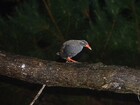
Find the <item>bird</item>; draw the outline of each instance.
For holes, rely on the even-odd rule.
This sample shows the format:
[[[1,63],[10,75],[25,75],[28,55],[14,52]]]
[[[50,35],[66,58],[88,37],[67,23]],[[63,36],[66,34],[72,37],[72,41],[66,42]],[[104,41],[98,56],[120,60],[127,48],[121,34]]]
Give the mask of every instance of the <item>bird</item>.
[[[69,41],[65,41],[62,46],[60,50],[60,52],[55,53],[61,57],[61,58],[66,59],[67,62],[70,62],[77,63],[78,61],[72,59],[72,57],[76,56],[77,54],[81,52],[84,47],[88,48],[89,50],[93,50],[92,49],[86,40],[67,40]]]

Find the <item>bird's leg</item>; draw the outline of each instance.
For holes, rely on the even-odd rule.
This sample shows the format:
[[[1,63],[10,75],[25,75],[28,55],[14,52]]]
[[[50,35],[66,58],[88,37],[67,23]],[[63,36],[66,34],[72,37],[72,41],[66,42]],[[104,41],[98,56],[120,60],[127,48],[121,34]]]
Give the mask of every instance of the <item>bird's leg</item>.
[[[74,60],[69,57],[68,56],[67,61],[70,62],[78,63],[78,62]]]

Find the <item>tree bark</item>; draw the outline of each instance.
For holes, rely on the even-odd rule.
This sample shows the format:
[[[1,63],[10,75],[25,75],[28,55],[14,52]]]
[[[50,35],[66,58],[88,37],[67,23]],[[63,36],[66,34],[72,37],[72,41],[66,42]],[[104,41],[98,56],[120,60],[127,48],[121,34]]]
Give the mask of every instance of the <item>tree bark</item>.
[[[92,64],[84,63],[63,63],[52,61],[42,60],[40,59],[11,54],[0,51],[0,75],[2,75],[13,78],[33,83],[45,84],[49,87],[54,86],[67,87],[82,88],[102,90],[107,91],[111,91],[121,93],[133,93],[138,94],[140,89],[140,70],[136,69],[134,69],[122,66],[106,65],[105,65],[101,63]]]

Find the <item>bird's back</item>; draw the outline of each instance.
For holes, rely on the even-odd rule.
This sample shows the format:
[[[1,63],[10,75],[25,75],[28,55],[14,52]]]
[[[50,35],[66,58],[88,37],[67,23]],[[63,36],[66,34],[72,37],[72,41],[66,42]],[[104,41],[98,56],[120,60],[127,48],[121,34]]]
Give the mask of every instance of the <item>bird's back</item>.
[[[80,45],[78,41],[72,40],[68,40],[70,41],[66,41],[63,45],[60,52],[60,56],[63,58],[71,57],[69,58],[71,58],[75,56],[80,52],[81,52],[83,48],[84,47]]]

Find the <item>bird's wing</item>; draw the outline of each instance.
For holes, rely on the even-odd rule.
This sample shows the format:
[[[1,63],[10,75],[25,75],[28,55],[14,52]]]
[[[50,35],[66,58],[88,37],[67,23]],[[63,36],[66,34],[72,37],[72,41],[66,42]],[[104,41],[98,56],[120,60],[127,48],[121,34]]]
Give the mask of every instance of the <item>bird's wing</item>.
[[[78,47],[76,47],[78,46],[74,44],[72,45],[65,45],[64,50],[63,48],[63,53],[68,57],[72,57],[76,56],[80,51],[81,53],[82,48]]]

